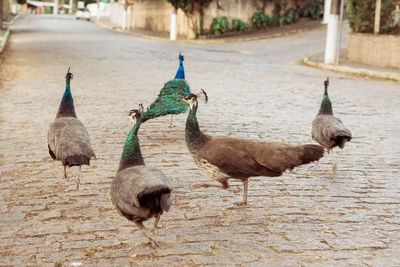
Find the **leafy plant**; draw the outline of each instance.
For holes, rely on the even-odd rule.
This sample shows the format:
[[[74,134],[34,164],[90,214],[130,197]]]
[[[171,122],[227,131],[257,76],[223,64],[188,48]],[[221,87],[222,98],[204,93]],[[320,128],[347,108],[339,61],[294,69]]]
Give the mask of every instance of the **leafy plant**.
[[[210,24],[210,29],[211,33],[215,35],[219,35],[225,33],[229,31],[229,24],[228,20],[226,16],[221,16],[223,17],[217,17],[213,19],[211,25]]]
[[[258,28],[260,28],[268,26],[272,24],[272,21],[270,17],[263,12],[259,11],[257,11],[252,15],[251,19],[253,27]]]
[[[324,10],[324,0],[309,0],[307,4],[305,6],[303,10],[303,17],[308,17],[314,20],[316,20],[322,18]],[[364,0],[360,0],[362,1]]]
[[[232,31],[239,31],[243,32],[247,30],[249,26],[247,23],[239,19],[233,19],[232,22]]]
[[[290,8],[286,10],[283,17],[284,17],[284,24],[290,24],[294,23],[298,21],[300,16],[297,10],[293,8]]]

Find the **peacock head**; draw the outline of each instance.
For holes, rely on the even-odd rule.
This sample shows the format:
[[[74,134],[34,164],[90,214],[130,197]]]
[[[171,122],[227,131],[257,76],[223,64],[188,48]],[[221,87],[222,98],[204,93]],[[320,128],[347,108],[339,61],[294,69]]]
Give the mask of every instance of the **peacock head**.
[[[329,81],[329,77],[327,77],[327,78],[324,82],[324,95],[328,95],[328,91]]]
[[[71,80],[73,77],[73,75],[70,71],[70,66],[67,72],[66,77],[67,80]]]
[[[184,57],[180,51],[179,56],[179,60],[181,64],[184,60]]]
[[[139,121],[140,123],[143,115],[144,109],[144,108],[142,104],[139,104],[139,108],[138,109],[134,109],[129,111],[129,116],[133,123],[133,126],[137,124]]]
[[[198,97],[204,96],[204,99],[207,104],[208,100],[208,96],[205,90],[201,89],[201,93],[195,94],[191,93],[185,96],[183,96],[179,99],[189,104],[191,110],[193,110],[193,108],[197,107],[198,103]]]

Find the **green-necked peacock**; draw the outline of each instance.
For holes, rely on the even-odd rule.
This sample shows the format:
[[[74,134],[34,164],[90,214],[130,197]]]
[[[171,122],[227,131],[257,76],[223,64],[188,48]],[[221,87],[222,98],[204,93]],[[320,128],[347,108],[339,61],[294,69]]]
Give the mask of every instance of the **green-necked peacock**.
[[[66,87],[55,120],[50,125],[48,132],[48,147],[50,156],[55,160],[61,161],[64,168],[64,179],[67,179],[66,167],[79,166],[79,173],[76,182],[78,189],[80,184],[81,165],[90,165],[91,158],[95,158],[95,153],[94,153],[90,143],[90,139],[87,131],[85,127],[78,119],[76,115],[70,86],[70,82],[73,76],[69,68],[66,77]]]
[[[345,127],[342,121],[338,118],[334,116],[331,102],[328,95],[329,77],[324,82],[324,93],[319,111],[312,123],[312,138],[327,149],[330,154],[332,151],[332,157],[333,171],[335,172],[337,168],[336,165],[332,150],[335,147],[344,148],[346,142],[349,142],[352,138],[351,132]]]
[[[117,173],[112,183],[110,193],[112,202],[114,206],[120,214],[136,224],[141,229],[143,234],[155,245],[158,246],[156,242],[146,231],[143,222],[155,216],[154,226],[156,230],[161,215],[171,207],[173,199],[172,190],[165,175],[159,170],[145,165],[140,148],[139,140],[137,134],[142,121],[143,111],[143,106],[140,104],[139,109],[131,110],[129,114],[133,122],[133,126],[126,139]]]
[[[190,108],[186,123],[185,136],[187,146],[199,168],[203,169],[209,173],[216,181],[220,182],[224,189],[228,188],[228,179],[232,178],[239,179],[243,182],[244,188],[243,202],[241,204],[247,205],[248,178],[256,176],[268,176],[272,177],[279,176],[287,170],[291,170],[298,166],[319,160],[324,155],[324,148],[318,145],[310,144],[300,145],[296,145],[274,142],[270,142],[255,140],[249,140],[230,137],[216,137],[207,135],[202,132],[199,127],[196,115],[198,104],[197,95],[190,94],[181,98],[181,100],[189,104]],[[199,184],[198,186],[206,187],[215,185],[205,184]],[[205,95],[207,101],[207,97],[203,89]]]
[[[179,57],[179,66],[176,74],[175,79],[168,81],[161,90],[156,100],[152,103],[144,114],[142,121],[144,122],[150,119],[171,114],[170,127],[173,127],[173,115],[183,113],[188,110],[188,106],[184,102],[179,101],[180,97],[184,96],[190,93],[191,91],[189,86],[185,80],[185,73],[183,64],[184,57],[180,52]]]

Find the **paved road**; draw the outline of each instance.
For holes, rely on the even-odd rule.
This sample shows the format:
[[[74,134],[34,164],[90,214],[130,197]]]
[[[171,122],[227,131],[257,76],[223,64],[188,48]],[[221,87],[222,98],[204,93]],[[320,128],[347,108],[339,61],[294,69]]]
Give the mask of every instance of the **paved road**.
[[[194,45],[178,45],[145,40],[104,30],[91,23],[64,18],[29,16],[21,19],[16,23],[10,46],[1,65],[0,114],[1,131],[0,236],[0,265],[80,265],[88,266],[205,265],[301,266],[355,265],[400,266],[400,181],[399,177],[400,159],[400,86],[396,83],[359,78],[311,69],[296,63],[303,55],[323,49],[324,30],[320,29],[280,38],[232,44]],[[199,107],[199,120],[204,131],[212,134],[231,135],[257,139],[280,140],[297,143],[310,142],[311,122],[319,106],[324,78],[329,75],[331,79],[331,95],[336,113],[353,132],[354,139],[337,157],[339,171],[334,175],[327,171],[330,167],[330,157],[323,158],[319,164],[306,166],[277,178],[254,177],[250,182],[249,208],[237,208],[233,203],[241,199],[241,184],[234,181],[230,190],[211,189],[191,190],[190,185],[210,180],[197,170],[185,146],[183,134],[185,115],[177,116],[175,129],[168,129],[168,118],[157,119],[144,124],[140,132],[142,150],[147,164],[162,169],[170,179],[175,192],[175,205],[162,219],[163,228],[160,232],[161,249],[152,249],[134,226],[116,213],[109,200],[109,187],[119,161],[123,143],[130,126],[126,112],[140,103],[149,104],[163,84],[175,75],[178,51],[185,53],[187,76],[194,92],[206,88],[210,98],[209,104]],[[64,76],[69,65],[75,75],[72,86],[78,116],[87,125],[98,158],[89,169],[84,167],[81,190],[74,190],[74,181],[70,180],[64,192],[61,165],[51,160],[47,151],[46,137],[48,124],[53,120],[64,88]]]

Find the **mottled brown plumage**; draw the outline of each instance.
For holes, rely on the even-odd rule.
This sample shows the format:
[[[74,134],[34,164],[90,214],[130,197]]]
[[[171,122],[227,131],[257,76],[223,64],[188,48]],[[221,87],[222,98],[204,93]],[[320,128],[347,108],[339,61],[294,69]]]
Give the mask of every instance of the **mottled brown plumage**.
[[[228,179],[232,178],[242,180],[245,188],[243,203],[247,205],[247,187],[249,177],[258,176],[280,176],[284,171],[292,169],[300,165],[309,163],[320,159],[323,155],[324,150],[321,146],[309,144],[305,145],[293,145],[275,142],[271,142],[251,140],[229,137],[214,137],[206,135],[200,131],[196,116],[198,106],[197,95],[191,94],[181,99],[190,105],[190,109],[186,125],[185,135],[187,145],[197,165],[202,169],[206,170],[213,178],[221,183],[223,188],[228,188]]]
[[[319,112],[318,113],[312,123],[312,132],[311,134],[313,139],[323,146],[330,152],[335,147],[344,148],[346,142],[349,142],[352,138],[351,132],[345,127],[342,121],[338,118],[334,116],[331,102],[328,95],[329,78],[324,83],[324,93]],[[336,165],[332,152],[333,171],[336,172]]]
[[[50,156],[55,160],[61,161],[64,168],[64,178],[67,179],[66,167],[79,166],[79,172],[76,183],[79,189],[81,166],[84,165],[90,165],[91,158],[95,158],[95,155],[91,146],[88,133],[85,127],[78,119],[75,112],[73,100],[70,88],[70,81],[72,78],[72,73],[68,72],[66,78],[66,88],[55,119],[50,125],[48,131],[48,147]]]

